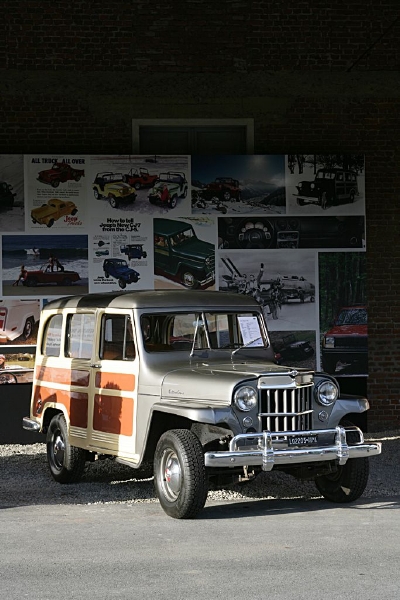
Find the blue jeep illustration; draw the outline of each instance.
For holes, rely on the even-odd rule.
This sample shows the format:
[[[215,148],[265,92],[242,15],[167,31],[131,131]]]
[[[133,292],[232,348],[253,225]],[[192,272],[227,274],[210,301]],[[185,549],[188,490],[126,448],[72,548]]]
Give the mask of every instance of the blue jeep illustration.
[[[103,265],[104,274],[106,278],[113,277],[118,280],[119,287],[122,289],[125,289],[126,285],[130,283],[136,283],[140,278],[140,274],[136,271],[128,266],[126,260],[122,259],[111,258],[104,260]]]
[[[147,252],[143,249],[143,244],[129,244],[120,247],[120,252],[123,254],[127,255],[129,260],[134,259],[139,259],[144,258],[144,260],[147,256]]]

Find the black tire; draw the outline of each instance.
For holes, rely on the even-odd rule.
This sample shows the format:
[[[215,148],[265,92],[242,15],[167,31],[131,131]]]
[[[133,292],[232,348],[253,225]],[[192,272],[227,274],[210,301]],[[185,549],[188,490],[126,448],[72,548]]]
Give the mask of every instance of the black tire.
[[[21,335],[22,339],[26,340],[30,338],[32,334],[34,325],[34,319],[31,317],[26,320],[23,331]]]
[[[114,196],[110,195],[108,198],[109,203],[112,208],[118,208],[119,202]]]
[[[141,188],[141,186],[140,182],[136,182],[134,185],[135,190],[140,190]]]
[[[4,373],[0,373],[0,385],[7,384],[16,384],[17,382],[17,378],[14,374],[10,373],[2,372]]]
[[[181,282],[186,288],[191,289],[197,289],[199,285],[199,283],[193,273],[189,271],[183,271],[181,274]]]
[[[53,226],[54,224],[54,219],[50,219],[48,223],[47,222],[47,227],[49,228]]]
[[[328,208],[329,204],[329,200],[328,196],[326,192],[323,192],[321,196],[320,203],[321,206],[323,210],[326,210]]]
[[[222,197],[224,201],[230,201],[231,199],[231,192],[229,190],[225,190]]]
[[[51,421],[47,433],[46,444],[47,442],[47,457],[50,471],[54,479],[60,483],[72,483],[80,480],[84,471],[86,456],[86,451],[82,449],[70,445],[68,441],[68,434],[66,422],[63,415],[57,414]]]
[[[175,195],[169,200],[168,205],[171,209],[175,208],[177,204],[177,196]]]
[[[102,197],[102,196],[96,187],[95,189],[94,187],[94,195],[95,199],[101,199]]]
[[[369,463],[368,458],[359,458],[355,459],[348,459],[345,465],[338,465],[337,472],[319,477],[315,479],[315,485],[324,498],[332,502],[339,503],[348,503],[357,500],[363,493],[367,484],[369,475]],[[359,435],[355,432],[350,432],[346,435],[348,443],[355,443],[359,441]],[[347,426],[351,426],[353,423],[343,420],[340,425]]]
[[[23,283],[28,287],[36,287],[38,283],[37,279],[34,277],[30,277]]]
[[[349,201],[350,203],[354,203],[355,196],[355,192],[352,190],[350,193],[349,197]]]
[[[55,180],[54,179],[51,183],[51,185],[53,188],[57,188],[59,186],[60,182],[61,181]]]
[[[109,273],[105,271],[104,274],[107,279],[108,279],[110,275],[109,274]]]
[[[162,435],[158,442],[154,458],[154,475],[156,492],[163,510],[171,517],[179,519],[187,519],[194,518],[203,508],[207,499],[208,483],[204,461],[203,449],[199,440],[190,430],[177,429],[168,431]]]
[[[297,204],[300,206],[304,206],[305,204],[305,203],[304,199],[300,198],[297,198]]]
[[[80,181],[81,177],[81,175],[75,175],[74,178],[75,181],[78,182]]]
[[[76,208],[71,211],[71,215],[74,216],[77,214],[78,210]]]
[[[119,279],[118,282],[118,284],[121,289],[125,289],[126,287],[126,281],[122,279]]]
[[[147,257],[147,253],[145,250],[142,254],[143,259],[146,259]]]

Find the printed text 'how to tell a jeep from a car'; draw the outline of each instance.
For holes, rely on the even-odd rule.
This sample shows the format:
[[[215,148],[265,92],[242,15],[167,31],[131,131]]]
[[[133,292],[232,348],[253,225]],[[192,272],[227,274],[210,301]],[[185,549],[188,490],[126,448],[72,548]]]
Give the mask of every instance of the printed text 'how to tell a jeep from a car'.
[[[46,434],[48,464],[53,478],[60,483],[76,482],[82,476],[86,463],[99,456],[112,458],[135,469],[133,478],[154,475],[156,493],[165,512],[175,518],[192,518],[204,507],[210,481],[223,481],[226,477],[248,479],[263,471],[278,469],[297,477],[314,481],[320,494],[330,501],[344,503],[356,500],[364,491],[368,478],[368,458],[381,452],[380,443],[365,443],[362,431],[351,423],[351,415],[357,415],[369,409],[367,398],[340,394],[338,382],[331,375],[276,364],[265,320],[259,304],[252,297],[218,292],[151,291],[130,293],[91,294],[54,300],[44,307],[40,321],[30,415],[23,419],[23,428]]]

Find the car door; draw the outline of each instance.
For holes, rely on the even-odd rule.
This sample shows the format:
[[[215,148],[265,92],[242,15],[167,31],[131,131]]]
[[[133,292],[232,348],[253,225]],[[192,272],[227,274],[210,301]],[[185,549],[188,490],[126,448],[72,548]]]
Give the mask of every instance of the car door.
[[[109,309],[98,313],[98,333],[92,370],[92,394],[93,404],[91,424],[91,443],[98,449],[103,449],[105,453],[110,453],[136,460],[136,415],[137,401],[138,359],[134,337],[132,316],[130,311],[122,311]]]

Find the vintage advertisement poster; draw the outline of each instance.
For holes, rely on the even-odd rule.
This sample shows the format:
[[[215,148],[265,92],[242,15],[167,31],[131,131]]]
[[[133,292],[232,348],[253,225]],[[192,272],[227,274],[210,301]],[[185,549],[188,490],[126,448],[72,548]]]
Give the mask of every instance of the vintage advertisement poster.
[[[213,290],[250,295],[261,305],[270,330],[276,363],[322,369],[337,377],[367,376],[367,322],[365,276],[366,223],[365,210],[365,163],[363,155],[165,155],[71,155],[31,154],[0,156],[0,232],[2,277],[0,283],[0,363],[5,356],[0,372],[8,372],[3,383],[14,383],[30,376],[41,305],[57,297],[96,292],[166,289],[191,290]]]
[[[25,194],[26,200],[25,223],[27,232],[41,232],[49,228],[63,232],[84,229],[87,225],[86,219],[87,179],[87,159],[83,156],[26,155],[25,160]]]

